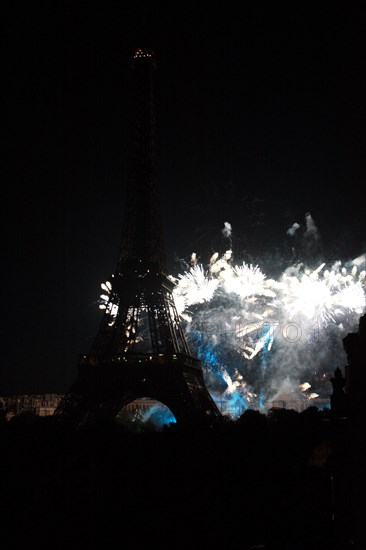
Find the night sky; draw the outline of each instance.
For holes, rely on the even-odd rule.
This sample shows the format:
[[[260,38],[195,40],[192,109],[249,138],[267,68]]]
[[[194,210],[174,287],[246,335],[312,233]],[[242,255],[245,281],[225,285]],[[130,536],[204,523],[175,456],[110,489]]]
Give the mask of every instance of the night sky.
[[[115,268],[122,226],[128,137],[126,128],[129,67],[135,48],[149,46],[156,52],[156,106],[161,207],[168,268],[176,276],[194,251],[205,263],[212,253],[227,249],[221,231],[226,221],[230,222],[237,261],[249,260],[270,269],[270,256],[277,268],[292,246],[286,231],[296,221],[302,226],[309,211],[319,231],[323,261],[348,260],[366,252],[365,201],[362,197],[366,172],[365,96],[366,11],[364,2],[335,3],[324,6],[318,3],[212,3],[202,6],[188,2],[181,5],[158,2],[87,3],[65,2],[41,5],[17,5],[5,22],[4,66],[6,133],[10,154],[6,154],[2,191],[3,221],[3,301],[0,394],[65,392],[76,376],[78,354],[88,353],[102,315],[97,304],[101,285]]]

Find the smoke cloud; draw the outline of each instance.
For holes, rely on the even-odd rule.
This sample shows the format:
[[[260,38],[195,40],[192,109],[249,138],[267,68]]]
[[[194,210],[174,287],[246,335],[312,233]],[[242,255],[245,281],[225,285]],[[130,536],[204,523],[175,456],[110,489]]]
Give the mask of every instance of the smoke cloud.
[[[328,267],[324,261],[311,268],[305,260],[288,266],[278,278],[270,278],[256,265],[243,263],[237,266],[230,250],[222,254],[214,253],[206,267],[197,261],[190,269],[176,277],[175,299],[178,311],[185,324],[187,336],[193,352],[201,359],[207,386],[214,398],[228,402],[239,414],[246,408],[269,408],[274,401],[282,397],[305,404],[314,404],[322,399],[329,401],[331,390],[330,379],[336,367],[343,367],[347,361],[341,339],[348,333],[357,330],[360,316],[366,311],[366,253],[347,263],[338,261]],[[319,240],[319,233],[311,214],[307,212],[304,240],[312,245]],[[232,231],[229,223],[223,230]],[[295,223],[290,229],[298,231]]]
[[[231,237],[232,229],[231,224],[229,222],[225,222],[224,225],[224,229],[223,227],[222,232],[225,237],[229,238]]]
[[[300,228],[300,226],[296,221],[289,229],[288,227],[287,234],[290,236],[294,236],[296,231]]]

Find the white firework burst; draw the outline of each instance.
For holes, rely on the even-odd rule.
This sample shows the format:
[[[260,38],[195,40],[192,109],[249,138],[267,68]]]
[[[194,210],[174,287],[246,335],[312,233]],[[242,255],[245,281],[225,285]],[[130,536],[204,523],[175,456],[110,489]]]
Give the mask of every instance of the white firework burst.
[[[350,273],[338,262],[329,270],[323,271],[325,263],[321,264],[318,268],[312,271],[308,269],[295,273],[285,272],[281,279],[282,300],[283,308],[290,320],[300,317],[306,317],[309,321],[318,320],[324,325],[330,323],[337,323],[338,317],[346,312],[351,312],[361,315],[366,304],[363,283],[365,276],[363,271],[357,277],[357,266],[353,267]]]

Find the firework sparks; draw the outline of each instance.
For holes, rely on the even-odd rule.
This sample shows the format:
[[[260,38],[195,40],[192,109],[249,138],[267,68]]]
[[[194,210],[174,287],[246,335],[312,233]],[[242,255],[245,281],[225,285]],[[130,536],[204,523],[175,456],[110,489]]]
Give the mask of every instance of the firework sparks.
[[[196,253],[191,254],[189,269],[175,277],[169,276],[175,284],[173,294],[178,313],[185,325],[186,333],[193,352],[200,358],[209,392],[218,403],[225,399],[227,415],[238,416],[248,407],[269,409],[273,401],[284,393],[303,402],[318,401],[322,395],[329,398],[329,381],[335,367],[346,359],[342,343],[343,336],[357,328],[360,316],[366,311],[366,254],[344,264],[340,260],[328,267],[324,261],[313,269],[302,263],[290,266],[277,278],[268,278],[258,265],[243,262],[240,266],[234,263],[232,250],[228,249],[221,255],[213,253],[206,268],[199,262]],[[109,317],[109,325],[113,327],[118,313],[118,305],[110,281],[101,284],[102,292],[98,305]],[[307,233],[318,236],[316,227],[308,215],[307,222]],[[226,221],[222,233],[230,240],[232,228]],[[132,325],[126,328],[135,339]]]
[[[240,401],[244,407],[269,406],[274,398],[280,394],[282,387],[308,401],[317,399],[322,395],[329,395],[327,384],[336,363],[343,359],[342,336],[357,326],[359,318],[366,309],[365,274],[366,257],[362,256],[344,265],[339,261],[327,268],[325,261],[312,270],[302,263],[287,268],[278,279],[267,278],[258,265],[247,264],[235,265],[230,249],[220,257],[218,253],[212,255],[206,269],[198,261],[195,254],[190,269],[177,277],[174,294],[179,313],[186,322],[188,336],[202,362],[208,386],[214,397]],[[312,383],[301,383],[305,376],[312,378]],[[306,390],[315,385],[315,389],[310,393]]]

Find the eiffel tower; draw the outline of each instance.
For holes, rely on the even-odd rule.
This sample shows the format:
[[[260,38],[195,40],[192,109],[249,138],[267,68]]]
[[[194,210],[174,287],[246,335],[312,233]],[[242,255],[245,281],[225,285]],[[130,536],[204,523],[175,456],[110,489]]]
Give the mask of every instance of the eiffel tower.
[[[149,397],[166,405],[174,415],[178,424],[185,425],[215,422],[221,414],[207,389],[199,360],[191,355],[174,301],[174,283],[167,275],[158,193],[155,142],[154,86],[155,58],[154,53],[148,50],[137,49],[134,55],[131,66],[133,128],[131,138],[126,195],[126,204],[120,249],[116,268],[109,281],[101,285],[105,292],[102,296],[104,312],[99,328],[89,353],[79,357],[77,377],[53,415],[76,426],[81,426],[104,422],[112,422],[123,407],[138,398]]]

